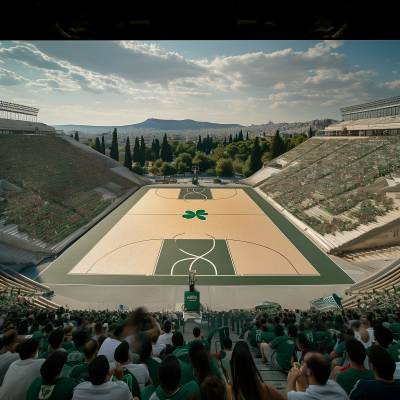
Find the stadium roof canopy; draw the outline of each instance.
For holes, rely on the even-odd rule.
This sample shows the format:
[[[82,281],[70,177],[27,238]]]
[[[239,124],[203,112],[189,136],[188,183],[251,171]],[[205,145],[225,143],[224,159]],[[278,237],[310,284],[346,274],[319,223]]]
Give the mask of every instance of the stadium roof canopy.
[[[400,115],[393,115],[395,116],[390,116],[375,118],[368,118],[353,120],[346,120],[329,126],[325,128],[325,132],[340,131],[345,127],[346,127],[348,131],[356,130],[356,131],[389,130],[396,130],[400,129]]]
[[[23,116],[28,117],[26,116],[31,116],[37,118],[39,110],[38,108],[31,107],[4,101],[0,101],[0,116],[13,119],[24,119]],[[25,118],[26,121],[29,118]]]
[[[396,115],[400,115],[400,96],[393,97],[376,101],[350,106],[340,108],[343,120],[350,120],[369,118],[383,117]]]

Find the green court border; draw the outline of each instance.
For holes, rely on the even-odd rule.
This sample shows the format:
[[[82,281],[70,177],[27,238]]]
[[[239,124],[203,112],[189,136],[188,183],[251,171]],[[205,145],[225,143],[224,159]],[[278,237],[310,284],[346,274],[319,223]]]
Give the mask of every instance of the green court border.
[[[179,276],[112,275],[68,275],[69,271],[82,259],[99,240],[109,232],[112,228],[151,188],[165,188],[165,185],[152,185],[142,187],[107,216],[93,227],[83,236],[62,253],[58,258],[37,277],[36,281],[45,284],[100,285],[140,285],[173,286],[177,285],[188,286],[187,277]],[[249,187],[232,187],[238,190],[243,190],[262,210],[313,266],[321,276],[196,276],[197,280],[196,286],[209,286],[296,285],[319,285],[352,284],[356,282],[349,276],[295,226],[282,215],[253,189]],[[210,189],[216,188],[227,189],[233,189],[229,187],[203,186]]]

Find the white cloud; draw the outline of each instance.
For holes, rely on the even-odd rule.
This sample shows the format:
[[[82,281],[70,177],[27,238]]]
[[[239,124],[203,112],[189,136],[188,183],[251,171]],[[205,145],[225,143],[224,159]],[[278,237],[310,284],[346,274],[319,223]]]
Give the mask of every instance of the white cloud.
[[[343,45],[344,41],[342,40],[324,40],[325,43],[328,47],[337,48]]]
[[[14,72],[1,68],[0,69],[0,86],[15,86],[24,85],[29,82],[29,80],[21,76],[18,77]]]
[[[396,71],[392,71],[393,74],[395,74],[399,71],[394,70]]]

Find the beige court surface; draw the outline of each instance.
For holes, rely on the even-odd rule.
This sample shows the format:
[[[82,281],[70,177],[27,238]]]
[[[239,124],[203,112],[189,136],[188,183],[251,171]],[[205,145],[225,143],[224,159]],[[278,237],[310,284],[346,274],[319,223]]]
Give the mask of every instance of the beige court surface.
[[[68,274],[153,275],[164,239],[172,239],[176,236],[186,239],[203,239],[208,238],[227,240],[237,275],[320,275],[308,261],[286,237],[252,199],[242,189],[211,189],[212,199],[206,200],[188,200],[178,199],[181,189],[151,188],[113,227],[103,238],[98,241]],[[187,220],[181,217],[188,210],[196,211],[203,208],[208,213],[206,221],[195,218]]]

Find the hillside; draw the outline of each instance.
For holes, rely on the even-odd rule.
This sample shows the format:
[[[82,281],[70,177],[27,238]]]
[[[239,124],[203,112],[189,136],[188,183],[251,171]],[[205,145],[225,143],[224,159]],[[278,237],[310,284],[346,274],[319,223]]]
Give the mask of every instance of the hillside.
[[[189,130],[212,129],[238,128],[242,127],[237,124],[222,124],[196,121],[188,119],[184,120],[170,120],[154,119],[152,118],[140,123],[121,126],[101,126],[79,125],[54,125],[55,129],[68,131],[77,130],[86,133],[103,133],[117,128],[118,133],[122,133],[131,132],[135,129],[148,129],[164,131],[178,130]]]
[[[103,158],[74,146],[64,139],[56,137],[27,135],[0,135],[0,178],[21,189],[4,191],[0,196],[0,219],[2,224],[17,224],[19,231],[27,232],[32,238],[36,238],[48,243],[58,243],[76,230],[85,225],[106,209],[114,199],[123,195],[138,184],[114,172],[104,164]]]

